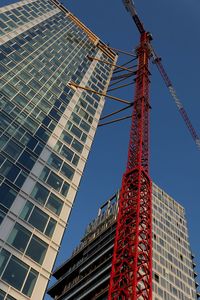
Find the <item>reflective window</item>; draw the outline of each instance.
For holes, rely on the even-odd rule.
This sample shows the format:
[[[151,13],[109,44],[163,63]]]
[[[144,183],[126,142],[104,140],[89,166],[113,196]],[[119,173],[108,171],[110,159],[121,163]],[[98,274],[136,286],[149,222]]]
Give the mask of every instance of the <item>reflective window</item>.
[[[9,139],[7,136],[3,135],[2,137],[1,135],[0,142],[0,149],[4,147],[4,146],[7,142]],[[1,125],[1,115],[0,117],[0,127]]]
[[[80,124],[80,127],[86,131],[87,132],[89,132],[90,128],[90,127],[86,122],[82,120]]]
[[[23,293],[29,297],[31,297],[32,292],[37,279],[38,274],[39,273],[32,269],[31,270],[27,278],[24,286],[22,292]]]
[[[31,233],[29,231],[19,224],[15,224],[14,228],[13,229],[10,234],[8,239],[7,242],[22,252],[24,252],[26,248],[28,242],[31,236]]]
[[[65,163],[64,163],[61,169],[61,173],[65,176],[71,180],[73,177],[75,170],[67,164]]]
[[[95,115],[95,111],[96,112],[89,104],[87,109],[90,114]]]
[[[47,142],[49,138],[50,134],[49,132],[42,127],[41,127],[37,130],[36,134],[41,140]]]
[[[35,207],[29,219],[29,223],[39,230],[43,232],[44,229],[48,220],[48,215],[42,212],[39,208]]]
[[[74,139],[72,143],[72,146],[77,152],[82,153],[83,147],[83,145],[75,139]]]
[[[63,204],[63,203],[57,196],[52,193],[51,194],[46,205],[46,207],[50,209],[53,212],[58,215],[60,214]]]
[[[14,102],[23,107],[28,103],[28,101],[25,97],[20,94],[16,95],[13,99],[13,103]]]
[[[74,153],[73,152],[73,151],[69,149],[69,148],[64,145],[63,144],[62,150],[61,148],[60,154],[64,156],[67,160],[71,161]]]
[[[5,207],[10,208],[13,203],[15,198],[17,194],[17,192],[10,187],[4,183],[0,186],[0,203],[4,205]]]
[[[14,182],[16,178],[20,171],[20,169],[13,164],[8,160],[6,160],[0,169],[0,173],[10,180],[12,182]]]
[[[51,218],[45,213],[37,207],[32,204],[31,202],[27,201],[20,215],[20,217],[28,222],[40,231],[46,233],[44,234],[51,237],[53,233],[55,228],[56,222],[55,220]]]
[[[47,178],[50,172],[50,169],[46,167],[44,167],[39,177],[42,181],[46,181]]]
[[[2,279],[14,287],[19,290],[21,289],[28,271],[28,266],[21,261],[17,258],[13,256],[12,256],[3,274]]]
[[[36,183],[35,187],[34,187],[32,192],[31,195],[36,201],[43,205],[44,205],[53,212],[58,215],[59,215],[63,205],[63,201],[57,197],[57,196],[52,193],[49,195],[49,191],[40,184],[38,183]],[[68,186],[66,190],[68,191],[69,187]],[[49,196],[49,198],[47,197]],[[63,186],[64,188],[64,185]]]
[[[46,251],[48,247],[46,243],[41,240],[36,236],[32,234],[29,230],[25,229],[24,227],[17,223],[16,223],[8,238],[7,242],[20,251],[24,253],[35,261],[41,264],[42,264]]]
[[[1,205],[0,206],[0,225],[8,212],[8,209]]]
[[[63,196],[67,196],[68,191],[70,186],[69,185],[67,182],[64,182],[63,187],[62,185],[61,193]]]
[[[31,202],[27,201],[27,202],[24,207],[22,211],[21,212],[20,217],[25,220],[29,220],[28,219],[32,210],[34,206]]]
[[[0,251],[0,275],[2,274],[7,263],[9,259],[10,255],[11,254],[7,251],[3,249]]]
[[[11,140],[11,141],[8,142],[4,149],[5,152],[12,157],[12,158],[17,159],[18,157],[22,152],[22,148],[15,143],[15,142]]]
[[[56,221],[54,219],[50,218],[49,222],[45,231],[45,235],[46,235],[50,237],[52,236],[56,225]]]
[[[47,183],[56,190],[59,191],[61,186],[62,186],[63,181],[60,177],[55,174],[56,173],[51,172],[50,176],[48,178]]]
[[[80,156],[79,158],[79,156],[75,154],[73,159],[72,162],[76,167],[78,163],[79,161]]]
[[[19,176],[18,176],[15,182],[16,185],[20,188],[21,188],[26,179],[28,175],[28,174],[23,171],[22,170]]]
[[[26,295],[30,297],[32,293],[38,274],[38,272],[37,272],[24,263],[13,255],[13,256],[7,251],[3,249],[0,252],[0,275],[2,275],[2,279],[12,286],[19,290],[21,290],[23,285],[23,289],[22,292]],[[17,300],[15,299],[9,295],[7,295],[6,299],[9,300]],[[0,289],[0,300],[2,295],[4,296],[5,294],[4,295]],[[27,275],[28,272],[28,277]]]
[[[82,132],[77,126],[73,125],[71,128],[71,132],[79,138],[81,137]]]
[[[31,194],[32,197],[41,204],[44,204],[45,203],[47,198],[49,194],[49,192],[45,187],[38,183],[37,182]]]
[[[0,290],[0,300],[4,300],[5,298],[6,293],[4,291]]]
[[[64,130],[61,135],[61,138],[62,140],[70,145],[73,139],[73,138],[68,132]]]
[[[56,169],[59,170],[61,166],[63,161],[56,155],[52,153],[48,161],[49,164]]]
[[[26,151],[24,151],[22,155],[20,157],[18,161],[20,163],[29,170],[31,170],[33,167],[36,161],[36,158],[32,155]]]
[[[33,236],[30,242],[26,251],[26,255],[33,259],[35,261],[39,263],[40,264],[42,264],[43,261],[48,247],[48,245],[40,239],[38,237],[34,236]]]

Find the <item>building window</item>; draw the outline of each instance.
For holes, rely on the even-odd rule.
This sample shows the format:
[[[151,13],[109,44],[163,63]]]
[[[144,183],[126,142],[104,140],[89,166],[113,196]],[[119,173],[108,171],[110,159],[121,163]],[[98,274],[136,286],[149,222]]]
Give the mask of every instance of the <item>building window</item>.
[[[51,193],[47,202],[46,207],[48,208],[56,214],[59,215],[61,211],[63,204],[63,202],[56,196],[52,193]]]
[[[51,218],[44,212],[37,207],[34,206],[31,202],[27,201],[20,215],[20,217],[28,222],[33,226],[40,231],[46,233],[44,234],[50,237],[51,237],[54,231],[56,225],[56,221],[52,218]]]
[[[10,187],[4,183],[0,186],[0,203],[5,206],[5,207],[10,208],[13,203],[15,198],[17,194],[17,192]]]
[[[159,275],[155,273],[154,275],[155,281],[159,283]]]
[[[4,146],[7,142],[9,139],[7,136],[3,135],[2,134],[0,141],[0,149],[4,147]],[[0,127],[2,125],[1,122],[2,122],[1,118],[1,114],[0,117]]]
[[[61,186],[62,186],[63,181],[60,177],[55,174],[56,173],[51,172],[50,176],[48,178],[47,183],[56,190],[59,191]]]
[[[39,177],[41,179],[39,180],[46,181],[47,178],[50,172],[50,169],[46,167],[44,167]]]
[[[45,235],[49,236],[50,238],[52,236],[56,225],[56,221],[53,219],[51,217],[45,231]]]
[[[59,215],[63,205],[63,201],[57,197],[57,196],[52,193],[49,195],[49,191],[40,184],[38,183],[36,183],[35,187],[34,187],[32,192],[31,195],[34,199],[42,205],[44,205],[53,212],[58,215]],[[68,191],[69,189],[69,185],[66,183],[64,183],[61,191],[64,196]],[[47,197],[49,196],[49,198]]]
[[[0,277],[2,274],[2,279],[9,284],[23,293],[29,297],[31,297],[32,292],[36,281],[38,276],[38,273],[13,255],[13,256],[7,251],[3,249],[0,252]],[[0,299],[4,299],[5,295],[5,293],[0,290]],[[17,300],[15,299],[9,295],[7,295],[6,299],[9,300]]]
[[[49,194],[49,192],[45,187],[38,183],[36,183],[36,184],[31,194],[31,195],[35,200],[41,204],[44,204],[45,203],[47,198]]]
[[[80,127],[86,131],[87,132],[89,132],[90,128],[90,127],[86,122],[82,120],[80,124]]]
[[[10,253],[7,251],[3,249],[0,251],[0,276],[1,276],[9,259],[10,257]]]
[[[28,266],[21,261],[17,258],[13,256],[12,256],[6,268],[2,277],[2,279],[15,288],[19,290],[21,290],[23,284],[28,271]]]
[[[35,236],[33,236],[30,242],[26,251],[26,255],[33,259],[35,261],[39,263],[40,264],[42,264],[48,247],[47,244],[37,237]]]
[[[64,129],[61,135],[61,139],[65,142],[70,145],[73,139],[73,137],[66,131]]]
[[[0,290],[0,300],[4,300],[6,295],[6,293],[4,291]]]
[[[62,187],[61,192],[61,193],[63,196],[67,196],[67,194],[69,190],[70,185],[66,182],[65,181]]]
[[[60,159],[57,155],[53,154],[52,153],[48,161],[49,165],[50,165],[56,169],[59,170],[63,162],[62,159]]]
[[[43,232],[44,229],[48,220],[48,215],[42,212],[39,208],[35,207],[33,210],[31,215],[29,219],[29,223],[39,230]]]
[[[14,182],[16,178],[20,172],[20,169],[13,164],[8,160],[6,160],[2,166],[0,170],[0,173],[3,175],[12,182]]]
[[[0,206],[0,224],[1,224],[8,211],[8,209],[7,209],[1,205]]]
[[[19,224],[15,224],[14,228],[13,229],[10,234],[8,239],[7,242],[22,252],[24,252],[29,241],[31,236],[31,234],[29,231]]]
[[[14,247],[20,251],[24,253],[35,261],[40,264],[42,264],[45,255],[48,247],[47,244],[37,237],[38,236],[32,235],[31,237],[31,232],[26,229],[22,226],[20,224],[16,223],[8,238],[7,242]]]
[[[73,177],[75,170],[67,164],[65,163],[64,163],[61,169],[61,173],[65,176],[71,180]]]
[[[31,269],[27,278],[24,286],[22,292],[23,293],[29,297],[31,297],[32,292],[37,279],[38,273],[32,269]]]
[[[20,157],[18,161],[21,164],[29,170],[31,170],[33,167],[36,161],[36,158],[34,157],[26,151],[24,151],[22,155]]]
[[[73,151],[69,149],[69,148],[64,145],[63,145],[62,149],[60,153],[62,155],[68,160],[71,161],[74,153],[73,152]]]
[[[10,156],[15,159],[19,158],[18,157],[22,152],[22,148],[18,146],[15,142],[11,141],[10,140],[6,146],[5,145],[4,152],[5,152]]]

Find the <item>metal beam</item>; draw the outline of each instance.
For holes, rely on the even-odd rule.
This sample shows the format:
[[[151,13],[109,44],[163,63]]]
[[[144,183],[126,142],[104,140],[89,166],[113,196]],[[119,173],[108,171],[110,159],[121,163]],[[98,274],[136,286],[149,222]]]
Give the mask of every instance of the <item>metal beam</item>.
[[[132,117],[132,115],[124,117],[116,119],[115,119],[111,121],[106,122],[98,125],[98,127],[100,127],[111,124],[117,122],[127,119],[133,118]]]
[[[106,64],[113,66],[117,68],[131,72],[135,72],[134,71],[132,68],[128,68],[121,66],[111,63],[108,62],[100,59],[94,58],[96,57],[86,56],[89,58],[87,59],[99,61]]]
[[[131,82],[127,84],[121,85],[117,87],[110,89],[108,89],[109,92],[112,91],[119,89],[124,87],[129,86],[135,83],[134,81],[132,82]]]
[[[110,47],[112,48],[111,49],[120,53],[122,53],[133,57],[137,58],[137,55],[131,53],[126,51],[115,48]]]
[[[94,90],[89,88],[89,87],[77,85],[76,83],[72,82],[68,82],[68,85],[71,87],[79,88],[84,90],[89,91],[96,94],[109,98],[118,102],[124,103],[127,104],[131,104],[131,102],[126,100],[120,99],[120,98],[105,94],[105,93],[98,92]]]
[[[131,104],[123,108],[113,112],[107,115],[100,118],[100,120],[102,120],[114,115],[123,111],[133,106],[133,101]]]

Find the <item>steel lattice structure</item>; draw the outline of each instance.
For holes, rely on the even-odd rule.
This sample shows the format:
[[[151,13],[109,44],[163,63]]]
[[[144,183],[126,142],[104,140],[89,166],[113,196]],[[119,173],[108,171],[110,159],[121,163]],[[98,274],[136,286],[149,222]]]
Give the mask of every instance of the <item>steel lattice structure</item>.
[[[149,100],[149,64],[150,58],[152,58],[165,82],[175,103],[185,122],[199,150],[200,148],[200,139],[195,131],[185,110],[180,100],[177,96],[174,88],[165,70],[155,52],[151,44],[151,36],[145,29],[137,14],[134,4],[132,0],[123,0],[124,6],[131,15],[134,22],[140,34],[140,45],[137,52],[138,58],[138,68],[136,76],[136,84],[133,109],[128,156],[128,161],[126,171],[123,177],[119,200],[119,210],[117,218],[117,223],[112,266],[109,289],[108,300],[152,300],[152,202],[151,187],[152,183],[149,174],[149,111],[150,107]]]
[[[129,146],[127,168],[122,180],[122,187],[120,193],[118,215],[113,258],[108,299],[134,300],[139,299],[152,300],[152,216],[151,181],[149,174],[149,112],[150,108],[149,99],[149,62],[150,54],[149,47],[150,35],[145,32],[141,34],[140,45],[138,49],[138,68],[136,78],[136,84]]]

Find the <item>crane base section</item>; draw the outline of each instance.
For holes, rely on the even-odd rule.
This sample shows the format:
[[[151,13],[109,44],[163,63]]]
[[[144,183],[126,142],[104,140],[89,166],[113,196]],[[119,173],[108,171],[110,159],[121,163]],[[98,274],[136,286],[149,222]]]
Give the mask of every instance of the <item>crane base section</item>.
[[[122,186],[120,194],[118,215],[113,259],[108,300],[152,300],[152,216],[151,181],[147,173],[141,168],[134,168],[123,175]]]

